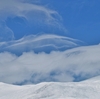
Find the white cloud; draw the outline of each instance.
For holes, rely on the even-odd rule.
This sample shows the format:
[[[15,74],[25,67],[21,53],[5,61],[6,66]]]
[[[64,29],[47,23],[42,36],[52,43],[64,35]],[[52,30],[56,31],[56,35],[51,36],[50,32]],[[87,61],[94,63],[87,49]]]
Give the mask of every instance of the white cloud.
[[[44,81],[72,81],[78,78],[74,78],[76,77],[81,77],[77,79],[82,79],[94,76],[100,74],[100,46],[98,45],[94,46],[80,47],[65,51],[66,52],[52,52],[49,54],[43,53],[35,54],[34,52],[22,53],[24,54],[20,56],[16,56],[10,53],[4,52],[6,53],[0,53],[0,81],[10,83],[19,83],[23,82],[30,83],[35,82],[33,83]]]
[[[43,52],[41,51],[47,52],[51,52],[53,50],[64,50],[75,47],[76,47],[80,46],[84,43],[76,39],[74,39],[67,37],[56,35],[47,34],[43,34],[41,35],[32,35],[26,36],[18,40],[14,40],[10,42],[0,43],[0,51],[9,51],[14,53],[23,54],[21,53],[33,50],[35,52]]]
[[[17,0],[9,0],[9,3],[8,0],[1,0],[0,3],[0,13],[2,13],[2,15],[0,15],[1,16],[3,17],[1,18],[7,18],[5,17],[11,16],[12,17],[18,15],[16,16],[21,16],[25,17],[29,16],[26,14],[30,11],[37,11],[37,14],[39,10],[41,13],[39,15],[42,13],[44,13],[47,18],[52,20],[53,19],[54,19],[51,14],[59,14],[57,12],[49,9],[43,6],[38,5],[34,4],[32,4],[20,2],[20,0],[19,1]]]
[[[5,22],[1,21],[0,24],[0,42],[6,41],[10,41],[14,39],[14,35],[13,31],[9,28],[7,27]]]
[[[58,31],[58,29],[62,31],[63,32],[67,32],[67,31],[64,27],[61,22],[62,19],[60,15],[59,15],[57,11],[52,10],[42,5],[40,5],[32,3],[27,3],[31,1],[29,0],[27,0],[25,3],[24,0],[0,0],[0,21],[4,21],[5,23],[5,25],[7,29],[2,33],[6,34],[10,31],[12,33],[13,33],[11,36],[14,36],[14,34],[12,31],[10,28],[8,28],[5,21],[10,17],[13,18],[17,16],[18,17],[20,17],[27,20],[29,23],[31,27],[33,23],[34,24],[38,24],[42,27],[43,24],[45,24],[45,26],[46,26],[57,29]],[[2,27],[3,31],[5,28]],[[3,37],[1,37],[4,39],[7,39]],[[40,31],[43,32],[45,31]]]

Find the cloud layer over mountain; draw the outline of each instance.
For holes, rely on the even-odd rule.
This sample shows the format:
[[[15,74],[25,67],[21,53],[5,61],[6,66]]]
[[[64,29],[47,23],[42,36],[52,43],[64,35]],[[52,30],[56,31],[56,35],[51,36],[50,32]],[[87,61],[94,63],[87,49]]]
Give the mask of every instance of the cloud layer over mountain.
[[[89,39],[89,36],[87,35],[83,37],[83,32],[79,30],[82,29],[86,29],[86,31],[88,31],[87,26],[88,25],[91,27],[91,19],[89,22],[86,26],[86,21],[81,20],[78,20],[78,17],[74,18],[73,19],[75,12],[73,9],[73,14],[69,13],[69,9],[67,13],[72,14],[69,16],[70,22],[69,20],[69,24],[70,25],[66,24],[68,20],[64,22],[63,22],[62,21],[62,18],[58,12],[58,11],[50,9],[47,5],[42,5],[44,4],[39,3],[38,4],[36,0],[8,0],[1,0],[0,3],[0,81],[10,83],[19,84],[36,83],[46,81],[79,81],[90,77],[95,76],[100,74],[100,54],[99,56],[100,50],[100,45],[79,47],[80,46],[84,43],[79,40],[73,39],[66,36],[67,30],[65,27],[66,25],[69,29],[73,31],[76,30],[75,35],[72,31],[73,36],[74,37],[80,38],[78,36],[82,39],[83,38]],[[81,19],[81,16],[87,20],[87,17],[84,17],[83,14],[79,17]],[[82,21],[84,25],[85,26],[80,25],[81,23]],[[73,49],[67,50],[65,50],[70,48],[74,48]],[[75,36],[76,34],[77,32],[79,35]],[[43,35],[36,35],[38,34],[45,34]],[[57,36],[56,34],[60,35],[61,36]],[[77,5],[77,1],[76,3],[75,7]],[[64,23],[65,26],[62,25],[64,24],[61,24]],[[70,8],[69,6],[67,9]],[[62,14],[65,13],[64,11]],[[38,1],[39,2],[42,0]],[[78,47],[76,48],[73,47]]]
[[[17,56],[8,52],[0,53],[0,81],[10,83],[20,84],[31,83],[36,83],[44,81],[78,81],[95,76],[100,74],[100,54],[99,56],[100,50],[100,45],[98,45],[94,46],[80,47],[69,50],[63,52],[55,51],[57,52],[52,52],[49,54],[44,53],[44,52],[36,54],[37,53],[31,52],[24,53],[20,56]]]

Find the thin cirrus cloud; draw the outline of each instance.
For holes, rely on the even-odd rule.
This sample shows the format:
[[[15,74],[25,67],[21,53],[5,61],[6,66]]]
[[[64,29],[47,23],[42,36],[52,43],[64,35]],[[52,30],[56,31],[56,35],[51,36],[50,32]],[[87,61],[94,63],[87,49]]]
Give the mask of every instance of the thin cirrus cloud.
[[[36,54],[37,53],[31,52],[24,53],[20,56],[17,56],[8,52],[0,53],[0,81],[3,82],[17,84],[18,84],[37,83],[45,81],[79,81],[83,79],[89,78],[100,74],[100,54],[99,56],[100,50],[100,45],[96,45],[94,46],[90,46],[80,47],[69,50],[62,52],[57,51],[52,52],[49,54],[44,53],[44,52]]]
[[[6,26],[5,22],[1,21],[3,22],[0,21],[0,41],[9,41],[14,40],[14,34],[12,30]]]
[[[23,54],[21,53],[26,52],[33,51],[37,53],[42,52],[50,53],[52,51],[63,51],[71,48],[78,47],[82,45],[84,45],[84,43],[83,42],[76,39],[74,39],[67,37],[61,36],[50,34],[44,34],[40,35],[33,35],[25,36],[22,38],[18,40],[15,40],[7,42],[1,42],[0,45],[0,52],[8,51],[18,55]]]
[[[68,31],[64,28],[64,27],[61,22],[62,18],[61,17],[58,13],[59,12],[50,9],[42,5],[35,4],[33,3],[28,3],[31,1],[27,0],[27,2],[23,2],[26,0],[21,1],[23,0],[9,0],[9,3],[8,0],[1,0],[0,3],[0,29],[4,30],[2,31],[4,32],[0,32],[0,35],[5,35],[0,37],[3,37],[0,40],[1,41],[6,41],[4,37],[4,36],[7,37],[8,33],[12,38],[8,39],[13,41],[14,37],[16,31],[12,30],[14,29],[8,26],[8,24],[12,22],[11,21],[12,20],[16,18],[17,17],[23,20],[26,20],[27,21],[27,25],[31,27],[31,29],[35,27],[36,29],[37,27],[37,30],[39,30],[40,27],[40,31],[38,31],[36,32],[45,32],[45,29],[48,28],[50,30],[52,28],[54,32],[55,29],[55,31],[59,29],[60,30],[64,32]],[[10,17],[10,20],[11,18],[10,22],[7,23],[7,20],[8,22]],[[4,27],[3,28],[3,23],[6,26]],[[27,30],[27,33],[31,31]],[[20,21],[19,24],[22,24]],[[17,31],[18,33],[21,31]],[[36,27],[34,26],[38,26]],[[24,33],[23,35],[25,35]],[[13,27],[13,24],[12,25]],[[18,26],[17,27],[18,29]]]
[[[28,16],[27,13],[31,11],[37,11],[37,14],[39,10],[41,13],[40,12],[40,16],[42,12],[43,14],[44,12],[45,17],[49,19],[47,20],[51,20],[54,19],[55,20],[53,16],[52,15],[52,14],[56,14],[60,15],[55,11],[51,10],[43,6],[34,4],[26,3],[22,2],[19,0],[9,0],[9,2],[6,0],[1,0],[0,5],[0,13],[3,15],[0,15],[0,18],[5,19],[9,16],[13,17],[17,15],[18,16],[22,16],[26,18],[27,20]]]

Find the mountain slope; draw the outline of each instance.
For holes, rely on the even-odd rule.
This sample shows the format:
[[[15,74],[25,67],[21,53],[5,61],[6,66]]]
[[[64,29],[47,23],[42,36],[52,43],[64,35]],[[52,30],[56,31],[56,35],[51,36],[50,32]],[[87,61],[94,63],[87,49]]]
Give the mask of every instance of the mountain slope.
[[[80,82],[69,82],[65,83],[51,82],[46,82],[34,85],[30,85],[18,86],[12,85],[1,83],[0,84],[0,99],[99,99],[100,97],[100,78],[99,80],[97,76],[97,79],[93,79],[91,83],[91,79],[86,81]]]

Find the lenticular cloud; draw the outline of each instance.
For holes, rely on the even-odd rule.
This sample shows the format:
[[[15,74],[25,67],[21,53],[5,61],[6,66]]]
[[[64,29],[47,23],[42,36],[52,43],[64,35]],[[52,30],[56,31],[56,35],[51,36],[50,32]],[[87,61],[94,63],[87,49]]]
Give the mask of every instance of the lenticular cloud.
[[[7,42],[1,42],[0,45],[0,49],[1,53],[3,51],[8,51],[18,55],[22,54],[24,52],[34,51],[36,53],[43,52],[50,53],[52,51],[61,51],[76,47],[83,45],[85,44],[81,41],[67,37],[55,35],[48,34],[44,34],[42,35],[32,35],[26,36],[18,40],[15,40]]]

